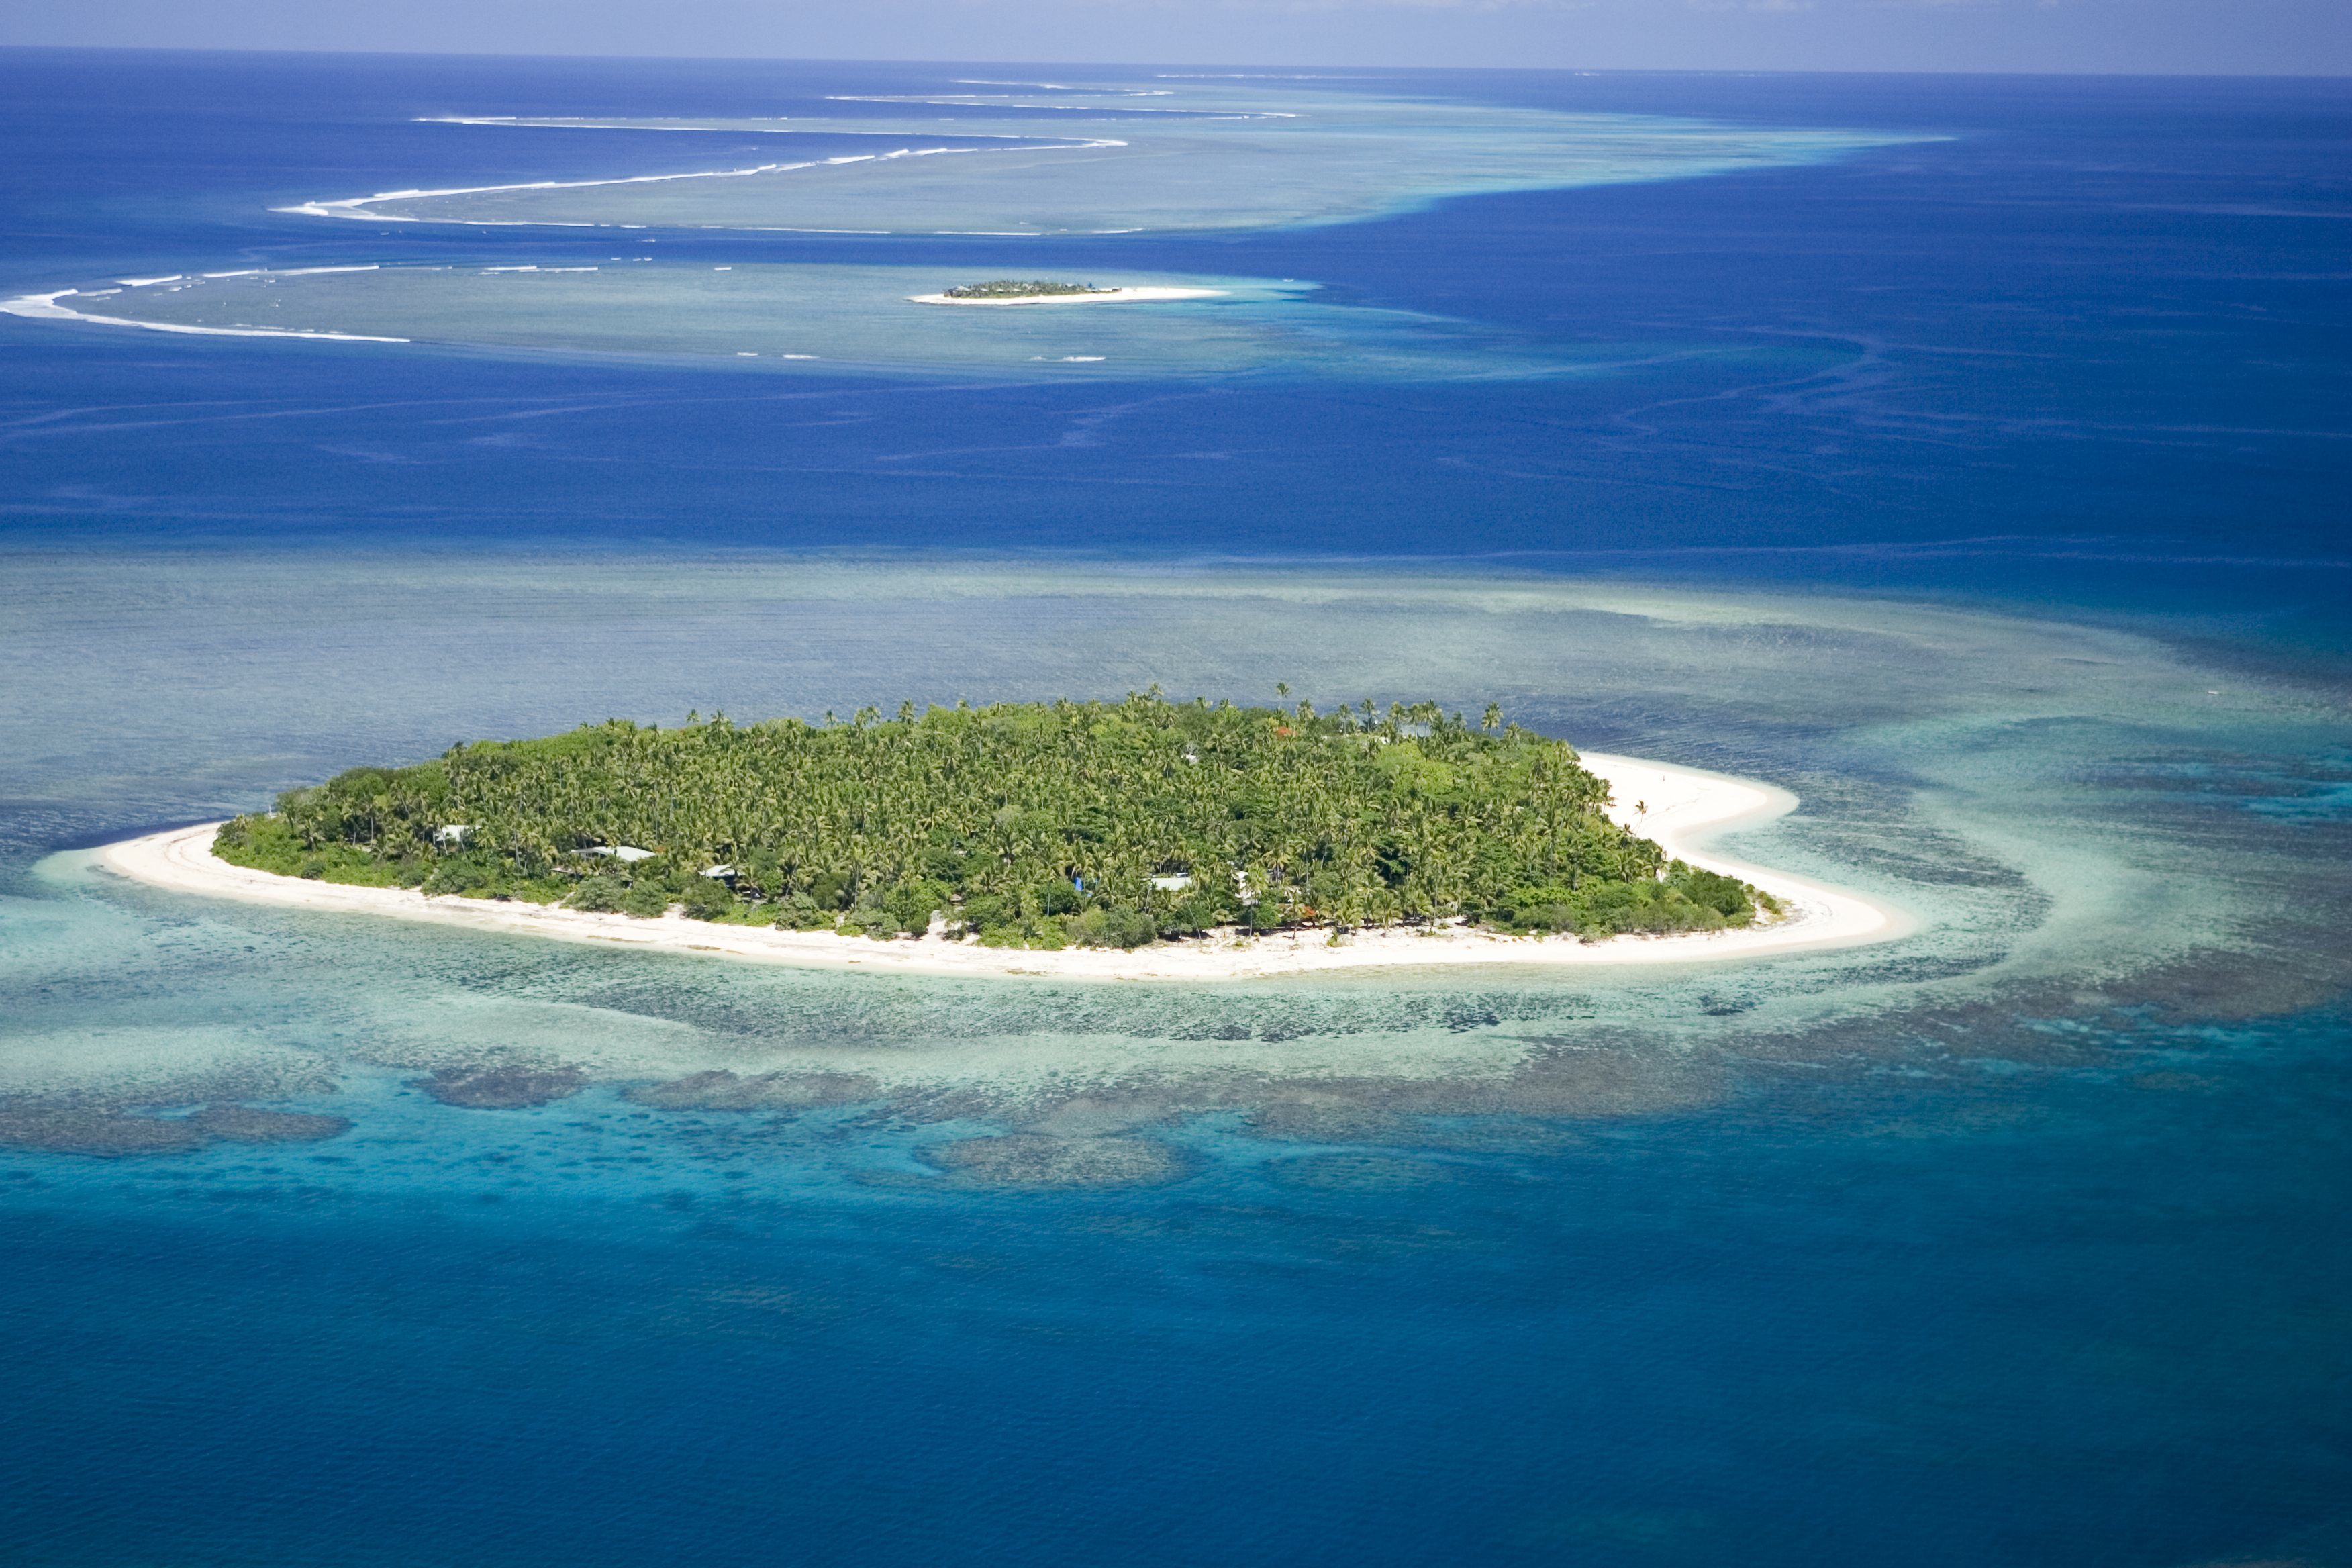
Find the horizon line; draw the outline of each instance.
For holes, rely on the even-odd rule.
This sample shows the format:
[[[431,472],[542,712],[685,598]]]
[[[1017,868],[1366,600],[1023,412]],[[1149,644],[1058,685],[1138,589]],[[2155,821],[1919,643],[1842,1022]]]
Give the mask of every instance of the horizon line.
[[[615,53],[556,49],[534,53],[490,48],[416,49],[365,47],[292,48],[250,46],[19,43],[0,40],[0,54],[192,55],[291,58],[539,60],[728,65],[937,66],[1030,67],[1115,71],[1215,70],[1222,72],[1316,72],[1418,76],[1802,78],[1969,79],[2342,82],[2352,86],[2352,70],[2217,70],[2196,72],[2074,68],[1991,69],[1823,67],[1461,66],[1333,64],[1267,61],[1127,60],[954,56],[917,57],[765,54],[722,55],[651,51]]]

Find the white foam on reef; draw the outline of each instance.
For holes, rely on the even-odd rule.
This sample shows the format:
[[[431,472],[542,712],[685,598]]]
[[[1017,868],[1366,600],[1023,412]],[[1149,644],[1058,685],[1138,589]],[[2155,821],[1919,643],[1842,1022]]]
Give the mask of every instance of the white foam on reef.
[[[1046,110],[1073,113],[1101,113],[1104,108],[1102,104],[1041,101],[1001,94],[978,94],[938,96],[827,94],[827,101],[894,104],[940,108]],[[1293,112],[1263,110],[1224,112],[1190,109],[1150,107],[1139,108],[1119,103],[1115,110],[1121,115],[1156,114],[1194,120],[1295,119],[1300,117]],[[1171,89],[1153,89],[1132,96],[1172,96]],[[1123,95],[1096,92],[1097,97]]]
[[[855,130],[841,128],[831,121],[792,122],[790,117],[730,118],[722,123],[677,119],[487,116],[416,116],[415,123],[473,127],[563,130],[616,130],[714,134],[877,136],[898,133],[887,130]],[[973,136],[971,140],[1019,142],[1038,149],[1124,144],[1099,142],[1093,139],[992,134]]]
[[[1133,88],[1013,89],[941,95],[835,95],[835,101],[903,110],[894,120],[838,115],[784,122],[755,117],[576,118],[475,115],[437,117],[459,127],[931,137],[1003,144],[906,149],[899,158],[954,150],[998,154],[936,176],[893,173],[894,156],[858,156],[766,168],[381,194],[314,202],[285,211],[475,225],[646,226],[785,232],[1004,233],[1017,217],[1021,232],[1061,234],[1252,227],[1350,222],[1408,211],[1455,195],[1682,177],[1810,163],[1918,136],[1844,129],[1798,129],[1493,105],[1332,87],[1233,83],[1148,89],[1160,101],[1141,105]],[[1096,137],[1038,138],[1031,114],[1051,111],[1066,132],[1095,130]]]
[[[383,343],[405,343],[413,341],[404,337],[306,329],[278,329],[246,326],[223,327],[148,320],[76,310],[57,302],[79,293],[71,289],[0,300],[0,312],[29,319],[68,320],[188,335],[289,339]]]
[[[400,222],[450,221],[478,226],[538,226],[543,219],[420,218],[415,216],[382,213],[369,210],[384,203],[501,195],[514,193],[667,184],[684,181],[734,179],[955,153],[981,154],[1018,151],[1077,151],[1126,145],[1112,140],[1058,140],[1007,148],[930,146],[735,168],[565,181],[550,180],[465,187],[415,188],[347,198],[320,199],[269,210],[290,215]],[[646,226],[634,224],[602,225],[583,220],[551,220],[551,226]],[[468,124],[515,123],[510,121],[467,121]],[[820,228],[807,232],[845,232]]]
[[[1889,904],[1791,874],[1706,854],[1695,847],[1716,832],[1785,815],[1797,805],[1794,795],[1765,784],[1643,760],[1593,754],[1585,764],[1612,788],[1612,816],[1691,864],[1744,879],[1785,902],[1785,913],[1746,929],[1586,942],[1569,937],[1510,937],[1456,925],[1363,931],[1334,942],[1320,930],[1254,938],[1210,937],[1124,952],[1095,948],[1032,952],[931,938],[880,942],[836,933],[718,924],[671,915],[651,920],[536,905],[425,895],[409,889],[358,887],[301,879],[229,864],[212,853],[220,823],[173,829],[107,847],[97,863],[124,877],[169,889],[322,912],[367,913],[516,933],[805,966],[916,974],[1019,976],[1104,981],[1223,981],[1348,971],[1506,965],[1576,966],[1707,963],[1886,941],[1910,933],[1916,922]]]
[[[511,353],[561,352],[729,360],[750,349],[781,373],[808,355],[866,374],[1044,374],[1193,376],[1265,371],[1380,379],[1501,379],[1570,374],[1577,363],[1472,323],[1375,307],[1323,304],[1311,282],[1101,272],[1087,279],[1100,292],[1001,300],[957,300],[935,290],[951,280],[934,267],[754,263],[721,269],[636,258],[610,267],[510,263],[456,270],[441,265],[236,270],[143,289],[98,310],[72,289],[24,297],[6,307],[20,315],[215,334],[455,344]],[[1007,258],[971,276],[1021,277],[1027,263]],[[1030,305],[1163,306],[1104,311],[1037,310]],[[908,302],[991,306],[981,310],[908,310]]]

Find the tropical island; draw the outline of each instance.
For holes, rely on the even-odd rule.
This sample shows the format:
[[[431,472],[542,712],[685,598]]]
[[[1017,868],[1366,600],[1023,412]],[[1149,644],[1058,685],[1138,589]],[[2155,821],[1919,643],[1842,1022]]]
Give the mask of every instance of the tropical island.
[[[939,292],[908,297],[912,302],[933,305],[976,307],[1017,307],[1090,303],[1144,303],[1201,300],[1223,296],[1227,290],[1209,288],[1163,285],[1127,285],[1102,287],[1089,283],[1004,278],[949,288]]]
[[[1689,865],[1605,815],[1610,791],[1569,745],[1506,722],[1494,707],[1475,725],[1431,703],[1330,710],[1167,700],[1155,690],[1119,701],[967,706],[737,725],[720,715],[669,729],[614,720],[538,740],[470,742],[413,766],[355,768],[219,827],[211,847],[218,860],[279,877],[610,914],[1035,951],[1100,948],[1313,931],[1331,941],[1376,928],[1472,928],[1509,937],[1703,932],[1753,926],[1780,913],[1780,901],[1738,878]]]
[[[1029,280],[1001,279],[975,284],[955,286],[943,290],[945,297],[951,300],[1008,300],[1112,293],[1116,290],[1101,289],[1094,285],[1040,279]]]

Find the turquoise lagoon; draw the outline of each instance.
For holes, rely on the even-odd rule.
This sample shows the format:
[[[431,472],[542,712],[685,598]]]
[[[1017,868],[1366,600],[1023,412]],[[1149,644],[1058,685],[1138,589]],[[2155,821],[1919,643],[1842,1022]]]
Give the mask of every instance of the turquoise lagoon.
[[[683,267],[630,255],[592,263],[562,260],[277,270],[247,269],[95,285],[60,297],[15,300],[1,308],[195,335],[290,336],[365,345],[423,342],[499,350],[725,360],[740,368],[820,374],[982,374],[993,377],[1100,380],[1261,374],[1391,381],[1509,379],[1608,371],[1646,354],[1641,344],[1561,350],[1472,322],[1411,311],[1323,303],[1315,285],[1295,280],[1090,269],[1086,279],[1098,286],[1197,289],[1202,299],[960,308],[916,302],[916,296],[1031,265],[1018,258],[961,268],[744,263]]]
[[[760,1561],[782,1539],[906,1557],[988,1543],[1079,1562],[1141,1521],[1239,1558],[1579,1554],[1615,1563],[1979,1558],[2021,1508],[2054,1562],[2111,1541],[2301,1543],[2332,1486],[2315,1395],[2343,1377],[2336,1252],[2313,1243],[2340,1215],[2339,915],[2342,721],[2307,684],[2188,654],[2140,630],[1912,603],[1455,572],[1190,570],[826,560],[114,552],[12,556],[5,632],[13,757],[0,928],[0,1200],[15,1422],[12,1541],[29,1561],[401,1559]],[[1880,947],[1660,972],[1402,975],[1210,986],[889,979],[601,949],[189,899],[113,880],[72,845],[237,808],[342,764],[619,713],[819,711],[874,701],[1170,689],[1253,695],[1277,670],[1305,692],[1500,699],[1520,720],[1587,741],[1775,780],[1804,805],[1732,847],[1898,901],[1921,929]],[[499,1109],[440,1098],[483,1076],[523,1089]],[[2176,1508],[2148,1510],[2138,1476],[2199,1479]]]
[[[592,132],[613,174],[319,198],[281,209],[296,218],[612,231],[622,255],[483,253],[469,262],[345,262],[278,268],[194,261],[187,271],[59,285],[0,306],[26,318],[131,324],[194,335],[250,334],[762,361],[761,367],[1099,378],[1303,373],[1369,379],[1436,380],[1565,374],[1677,352],[1642,342],[1551,344],[1469,320],[1326,297],[1317,280],[1087,266],[1087,282],[1211,290],[1213,300],[1010,310],[910,309],[908,298],[979,278],[1055,269],[1054,254],[1028,248],[959,258],[954,268],[807,259],[677,263],[659,254],[659,230],[799,231],[810,234],[1041,239],[1269,230],[1354,223],[1479,195],[1691,178],[1820,163],[1916,139],[1901,133],[1727,124],[1652,115],[1577,113],[1319,85],[1211,83],[1172,77],[1150,88],[1021,84],[1015,91],[828,95],[824,114],[759,118],[436,115],[422,124],[496,156],[524,135]],[[651,150],[741,145],[744,138],[810,150],[739,167],[637,170]]]
[[[455,134],[522,131],[592,131],[671,141],[670,159],[691,159],[696,143],[760,146],[767,157],[736,165],[320,197],[289,210],[374,222],[1035,237],[1173,233],[1339,224],[1391,216],[1452,197],[1700,176],[1820,162],[1912,138],[1868,131],[1727,124],[1657,115],[1580,113],[1324,84],[1205,82],[1167,76],[1149,87],[1026,84],[1009,91],[831,95],[823,113],[777,117],[544,117],[482,114],[437,117]],[[841,135],[861,139],[856,151],[793,152]]]
[[[1271,1563],[2150,1564],[2352,1562],[2345,995],[2352,760],[2344,647],[2340,86],[1419,75],[1239,85],[1140,74],[1052,89],[954,68],[83,57],[0,55],[11,136],[0,292],[243,331],[373,326],[404,345],[165,331],[0,316],[0,1556],[23,1563]],[[1918,930],[1875,947],[1662,971],[1396,974],[1215,987],[887,979],[619,952],[165,895],[96,870],[93,845],[241,809],[342,766],[594,721],[1163,689],[1264,700],[1280,680],[1318,702],[1437,697],[1602,748],[1770,779],[1802,805],[1726,846],[1898,902]],[[929,310],[903,296],[1001,272],[1226,287],[1200,306]],[[611,182],[953,144],[975,151],[743,176]],[[737,225],[1024,228],[1024,237],[807,236]],[[459,189],[323,218],[305,203]]]
[[[985,1109],[990,1129],[1160,1138],[1190,1113],[1293,1096],[1378,1117],[1490,1107],[1577,1112],[1590,1051],[1630,1052],[1640,1090],[1604,1072],[1595,1093],[1720,1100],[1751,1054],[1974,1076],[1937,1040],[1950,1020],[2057,1008],[2124,1021],[2191,986],[2258,1011],[2308,994],[2312,979],[2285,955],[2328,947],[2327,868],[2297,863],[2295,826],[2266,812],[2184,817],[2168,802],[2190,759],[2322,756],[2335,731],[2298,694],[2122,631],[1962,609],[1360,567],[1285,574],[811,560],[257,559],[113,554],[18,559],[10,606],[11,729],[58,738],[13,792],[76,838],[230,810],[352,762],[408,760],[472,736],[537,733],[612,715],[676,722],[689,708],[749,716],[1139,689],[1270,697],[1270,671],[1329,702],[1420,690],[1606,746],[1772,779],[1805,802],[1797,815],[1727,840],[1743,856],[1864,889],[1916,914],[1916,935],[1853,950],[1651,973],[1180,986],[875,979],[673,956],[627,956],[194,900],[120,884],[76,850],[41,861],[10,921],[12,971],[67,986],[62,1012],[29,999],[12,1018],[7,1087],[27,1103],[140,1109],[247,1095],[312,1099],[345,1079],[490,1067],[575,1073],[618,1089],[718,1072],[771,1081],[776,1102]],[[1973,1046],[1996,1059],[2062,1048],[2022,1021]],[[201,752],[213,775],[200,783],[173,761]],[[2254,774],[2214,786],[2265,797]]]

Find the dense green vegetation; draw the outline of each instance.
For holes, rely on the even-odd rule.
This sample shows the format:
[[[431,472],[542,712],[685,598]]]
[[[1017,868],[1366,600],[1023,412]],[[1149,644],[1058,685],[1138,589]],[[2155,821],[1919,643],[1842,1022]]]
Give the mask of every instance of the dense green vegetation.
[[[950,299],[1005,299],[1111,292],[1093,285],[1040,279],[1027,280],[1000,279],[979,283],[951,287],[942,291]]]
[[[934,921],[996,946],[1132,945],[1221,928],[1355,927],[1463,918],[1512,932],[1680,931],[1749,923],[1769,901],[1742,882],[1675,861],[1601,815],[1606,791],[1567,745],[1502,722],[1494,708],[1475,728],[1432,705],[1316,711],[1167,701],[1155,691],[1115,702],[862,711],[850,721],[696,722],[670,731],[616,720],[537,741],[472,742],[411,767],[361,767],[281,797],[274,815],[238,817],[222,831],[215,853],[235,863],[309,878],[656,916],[675,906],[698,918],[891,935],[923,933]]]

